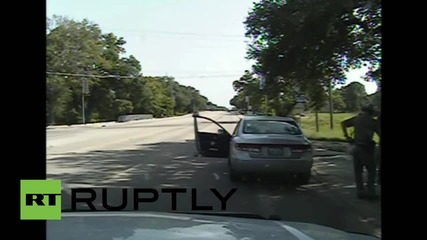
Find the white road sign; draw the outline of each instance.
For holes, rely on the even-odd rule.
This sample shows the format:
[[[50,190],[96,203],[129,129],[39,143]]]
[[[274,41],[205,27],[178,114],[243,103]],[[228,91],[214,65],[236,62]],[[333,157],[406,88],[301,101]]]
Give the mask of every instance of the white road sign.
[[[82,91],[84,94],[88,94],[89,92],[88,80],[84,79],[82,82]]]

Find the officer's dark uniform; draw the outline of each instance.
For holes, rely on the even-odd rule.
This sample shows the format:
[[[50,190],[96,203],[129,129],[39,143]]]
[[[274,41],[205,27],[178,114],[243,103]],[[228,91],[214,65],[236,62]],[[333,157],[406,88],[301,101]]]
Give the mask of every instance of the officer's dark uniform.
[[[375,142],[373,141],[374,133],[380,134],[377,121],[373,117],[374,111],[372,106],[362,108],[362,113],[352,118],[345,120],[341,123],[345,137],[353,142],[354,146],[354,149],[352,153],[353,157],[355,179],[358,197],[360,198],[367,197],[376,197],[375,190],[376,171],[375,150]],[[363,168],[365,167],[368,173],[367,192],[365,192],[363,181]],[[350,138],[347,133],[347,128],[354,127],[354,139]]]
[[[378,162],[377,160],[378,164],[378,180],[377,182],[380,186],[381,184],[381,140],[379,143],[378,155],[377,156]],[[381,131],[381,114],[380,114],[377,119],[379,128],[380,133]]]

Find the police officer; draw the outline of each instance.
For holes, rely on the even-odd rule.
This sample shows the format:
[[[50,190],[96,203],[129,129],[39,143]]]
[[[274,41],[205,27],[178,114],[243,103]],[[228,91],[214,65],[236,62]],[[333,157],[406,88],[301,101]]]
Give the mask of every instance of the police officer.
[[[379,166],[378,167],[378,179],[377,181],[378,185],[381,185],[381,140],[379,143],[379,147],[377,157],[377,161]],[[380,113],[377,119],[379,131],[381,132],[381,113]]]
[[[352,152],[353,157],[354,171],[358,198],[374,199],[378,197],[375,192],[376,172],[375,150],[376,144],[373,139],[375,133],[380,135],[378,123],[374,118],[374,108],[371,104],[364,107],[359,115],[343,121],[341,124],[344,135],[348,141],[355,146]],[[363,182],[363,171],[365,167],[368,173],[367,192]],[[349,136],[347,130],[350,126],[354,128],[354,139]]]

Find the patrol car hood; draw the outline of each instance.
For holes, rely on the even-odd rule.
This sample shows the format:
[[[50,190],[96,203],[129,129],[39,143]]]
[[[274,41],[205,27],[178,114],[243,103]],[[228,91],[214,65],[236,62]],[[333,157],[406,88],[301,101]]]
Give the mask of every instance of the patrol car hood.
[[[70,213],[63,213],[61,220],[47,222],[47,240],[95,240],[100,239],[105,240],[109,239],[114,240],[137,240],[141,239],[160,240],[187,240],[202,239],[211,240],[215,239],[224,240],[274,240],[276,239],[287,240],[371,240],[379,238],[363,235],[353,234],[327,227],[313,224],[267,220],[241,218],[192,214],[160,213],[150,212],[83,212],[81,213],[74,212]]]

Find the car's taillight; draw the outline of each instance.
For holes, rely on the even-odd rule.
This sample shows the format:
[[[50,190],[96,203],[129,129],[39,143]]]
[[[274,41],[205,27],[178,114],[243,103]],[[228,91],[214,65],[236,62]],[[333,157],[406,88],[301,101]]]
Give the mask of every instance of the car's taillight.
[[[235,148],[240,151],[251,152],[257,153],[261,152],[261,146],[257,145],[249,144],[235,144]]]

